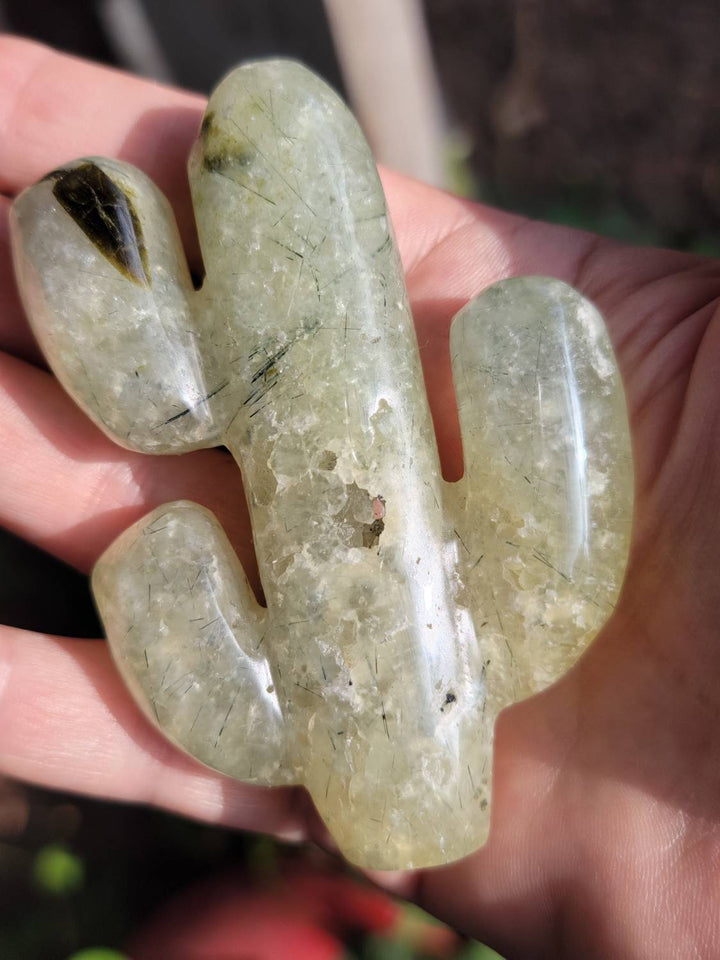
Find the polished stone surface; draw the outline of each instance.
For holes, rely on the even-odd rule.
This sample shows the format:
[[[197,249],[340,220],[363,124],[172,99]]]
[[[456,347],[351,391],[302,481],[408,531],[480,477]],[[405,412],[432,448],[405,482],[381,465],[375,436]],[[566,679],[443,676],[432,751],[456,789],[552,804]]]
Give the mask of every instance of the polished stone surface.
[[[602,319],[579,294],[554,279],[526,278],[499,283],[467,306],[453,322],[451,341],[466,468],[458,484],[443,483],[402,273],[375,164],[351,113],[321,81],[294,62],[261,62],[235,70],[212,95],[190,163],[190,177],[206,274],[202,289],[194,292],[168,203],[140,171],[117,161],[89,157],[66,166],[21,195],[14,205],[13,232],[19,286],[34,329],[59,379],[97,424],[125,448],[151,453],[178,453],[224,443],[242,470],[267,608],[258,606],[231,547],[213,515],[191,502],[164,505],[123,534],[101,558],[92,577],[95,595],[117,664],[144,711],[177,744],[209,766],[253,784],[305,784],[342,851],[356,863],[375,868],[421,867],[456,860],[483,844],[489,827],[493,725],[500,709],[548,685],[571,665],[611,612],[626,562],[632,500],[631,457],[621,383]]]

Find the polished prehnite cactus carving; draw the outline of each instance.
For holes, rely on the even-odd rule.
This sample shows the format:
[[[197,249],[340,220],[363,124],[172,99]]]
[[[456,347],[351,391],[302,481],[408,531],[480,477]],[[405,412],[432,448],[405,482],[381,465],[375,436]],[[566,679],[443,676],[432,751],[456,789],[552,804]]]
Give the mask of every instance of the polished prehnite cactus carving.
[[[452,323],[451,348],[463,439],[465,475],[457,484],[443,483],[402,274],[375,165],[351,113],[319,79],[294,62],[262,62],[239,68],[222,82],[211,98],[190,163],[190,179],[206,273],[202,289],[194,292],[169,205],[142,173],[127,164],[96,157],[69,163],[22,194],[14,204],[13,238],[20,289],[34,330],[58,378],[97,424],[123,447],[149,453],[179,453],[224,443],[242,470],[267,608],[260,607],[219,524],[203,507],[185,501],[163,505],[123,534],[104,554],[93,573],[94,593],[117,664],[143,710],[174,742],[203,762],[248,784],[305,784],[342,851],[354,862],[376,868],[420,867],[455,860],[480,846],[488,833],[494,721],[502,708],[545,687],[569,667],[610,614],[626,563],[632,496],[632,473],[623,390],[599,313],[575,291],[554,279],[526,278],[499,283],[468,305]]]

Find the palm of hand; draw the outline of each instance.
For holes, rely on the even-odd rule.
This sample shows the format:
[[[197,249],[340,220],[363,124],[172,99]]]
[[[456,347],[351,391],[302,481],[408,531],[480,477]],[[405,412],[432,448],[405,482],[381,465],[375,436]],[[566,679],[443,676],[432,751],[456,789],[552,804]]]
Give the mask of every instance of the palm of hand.
[[[589,236],[522,220],[460,201],[389,174],[385,185],[402,250],[446,476],[458,476],[461,458],[446,344],[449,319],[464,302],[497,278],[518,273],[552,274],[577,285],[607,316],[625,381],[634,432],[637,493],[634,545],[625,586],[616,614],[575,670],[548,692],[506,712],[497,727],[493,829],[488,845],[472,858],[441,870],[395,878],[397,889],[420,898],[427,908],[512,955],[655,956],[671,941],[677,951],[710,956],[718,937],[716,866],[720,820],[717,764],[712,732],[718,709],[713,613],[717,602],[714,498],[720,477],[714,446],[718,415],[712,397],[719,337],[714,313],[720,278],[714,262],[662,251],[631,251]],[[100,645],[29,635],[7,628],[0,637],[0,755],[4,772],[47,785],[154,803],[204,818],[295,836],[319,831],[296,791],[262,791],[224,780],[175,753],[137,715]],[[0,522],[84,570],[117,533],[159,503],[186,496],[216,511],[247,567],[253,564],[246,517],[237,512],[235,467],[219,451],[204,451],[176,460],[127,454],[98,433],[42,369],[14,292],[6,243],[0,262],[0,367],[5,446],[15,454],[0,464]],[[183,190],[184,160],[203,105],[196,99],[93,68],[18,41],[4,40],[1,61],[4,78],[0,112],[5,133],[0,152],[0,229],[6,238],[9,197],[60,162],[84,154],[120,155],[146,170],[171,197],[187,229],[190,208]],[[56,108],[57,89],[69,92],[75,116]]]

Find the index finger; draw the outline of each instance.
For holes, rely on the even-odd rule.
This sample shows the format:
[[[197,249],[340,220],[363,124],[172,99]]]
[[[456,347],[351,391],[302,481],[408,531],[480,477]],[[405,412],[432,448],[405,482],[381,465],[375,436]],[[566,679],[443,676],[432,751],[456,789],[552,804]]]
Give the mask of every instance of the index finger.
[[[0,288],[8,292],[0,305],[0,348],[36,362],[40,357],[28,329],[13,286],[7,234],[8,201],[58,165],[83,156],[108,156],[129,161],[151,177],[171,202],[190,263],[199,269],[200,261],[186,170],[187,158],[205,107],[204,98],[57,52],[35,42],[9,36],[0,36]],[[384,179],[406,269],[418,262],[460,222],[474,219],[461,201],[396,174],[387,174]]]
[[[61,54],[37,43],[9,36],[0,37],[0,174],[0,192],[12,197],[60,164],[85,155],[106,155],[122,158],[140,167],[155,180],[171,201],[186,242],[194,230],[185,167],[188,151],[197,131],[205,102],[204,98]]]
[[[38,43],[11,36],[0,36],[0,129],[4,132],[0,145],[0,192],[13,196],[57,165],[86,154],[106,154],[123,158],[140,166],[171,198],[175,188],[185,181],[185,160],[200,121],[205,104],[204,98],[54,51]]]
[[[13,197],[60,164],[85,156],[108,156],[128,161],[143,170],[167,196],[175,212],[189,256],[195,251],[194,224],[186,170],[187,158],[205,108],[206,98],[57,52],[38,43],[10,36],[0,36],[0,194]],[[406,268],[438,242],[438,230],[450,231],[460,220],[469,221],[473,217],[458,199],[393,173],[383,178],[403,250]],[[499,218],[516,219],[496,212]]]

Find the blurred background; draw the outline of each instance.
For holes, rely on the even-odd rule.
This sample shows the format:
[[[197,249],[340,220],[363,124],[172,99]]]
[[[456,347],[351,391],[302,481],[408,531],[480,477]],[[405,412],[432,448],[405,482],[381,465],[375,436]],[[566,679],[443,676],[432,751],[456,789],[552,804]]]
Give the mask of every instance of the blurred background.
[[[353,105],[380,162],[473,198],[538,217],[598,231],[634,243],[650,243],[720,256],[720,4],[712,0],[564,0],[229,0],[0,0],[0,29],[40,40],[60,49],[206,93],[226,70],[244,59],[280,54],[301,59],[331,82]],[[87,800],[0,781],[0,960],[87,960],[273,957],[317,960],[342,956],[375,960],[433,957],[489,958],[496,955],[374,892],[321,852],[282,848],[271,841],[199,825],[151,811]],[[101,635],[86,582],[81,576],[0,530],[0,596],[5,622],[24,628],[83,637]],[[195,933],[172,941],[190,916]],[[220,945],[232,932],[237,945],[229,952]]]

